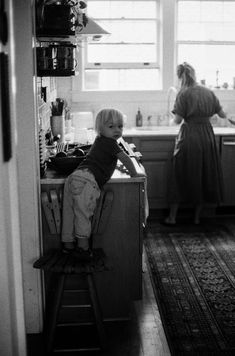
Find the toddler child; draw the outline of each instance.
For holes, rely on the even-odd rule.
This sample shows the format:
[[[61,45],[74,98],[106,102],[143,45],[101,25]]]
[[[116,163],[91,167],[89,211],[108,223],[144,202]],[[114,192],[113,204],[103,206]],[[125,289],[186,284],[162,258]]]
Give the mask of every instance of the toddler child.
[[[122,136],[123,130],[123,114],[116,109],[108,108],[100,111],[96,117],[95,128],[97,135],[94,142],[85,159],[70,176],[66,179],[64,188],[63,213],[62,240],[64,251],[71,250],[75,248],[81,255],[89,257],[91,254],[89,241],[91,233],[91,223],[96,207],[97,200],[100,196],[101,190],[104,185],[111,177],[116,167],[118,158],[122,162],[129,172],[131,176],[145,176],[145,174],[138,174],[134,165],[131,159],[120,146],[117,141]]]

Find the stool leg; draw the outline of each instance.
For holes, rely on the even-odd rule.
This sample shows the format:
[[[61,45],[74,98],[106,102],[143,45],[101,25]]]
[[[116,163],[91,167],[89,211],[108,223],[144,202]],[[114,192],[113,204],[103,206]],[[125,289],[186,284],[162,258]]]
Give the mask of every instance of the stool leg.
[[[51,318],[49,321],[48,331],[47,342],[47,353],[49,354],[53,351],[53,347],[55,334],[56,326],[58,318],[61,302],[63,294],[65,279],[65,274],[61,274],[59,277],[58,285],[57,289],[55,293],[55,302],[53,303],[52,310]]]
[[[100,341],[101,345],[102,348],[105,349],[107,344],[106,335],[103,324],[100,306],[99,304],[98,297],[95,285],[93,274],[87,274],[87,278],[90,295],[93,308],[95,316],[96,323]]]

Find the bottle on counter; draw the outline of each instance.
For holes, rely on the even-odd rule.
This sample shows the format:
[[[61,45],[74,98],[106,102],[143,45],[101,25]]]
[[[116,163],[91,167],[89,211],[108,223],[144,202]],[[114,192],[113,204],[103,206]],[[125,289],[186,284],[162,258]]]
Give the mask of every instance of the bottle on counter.
[[[140,109],[139,107],[136,115],[136,126],[139,127],[143,125],[143,118],[142,114],[140,110]]]

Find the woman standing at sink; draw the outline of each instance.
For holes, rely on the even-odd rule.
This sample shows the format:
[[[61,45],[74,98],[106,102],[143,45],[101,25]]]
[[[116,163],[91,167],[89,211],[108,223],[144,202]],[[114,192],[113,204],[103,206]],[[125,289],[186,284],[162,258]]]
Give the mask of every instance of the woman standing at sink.
[[[180,89],[175,101],[173,112],[175,116],[173,120],[177,124],[182,123],[179,133],[176,139],[172,162],[172,171],[169,190],[169,196],[170,212],[164,223],[171,225],[175,225],[179,204],[184,203],[191,204],[195,207],[194,218],[194,223],[199,224],[202,207],[207,203],[218,205],[222,200],[223,194],[222,170],[221,168],[219,154],[217,150],[215,138],[212,126],[210,122],[210,117],[217,113],[222,118],[227,118],[223,110],[218,99],[212,90],[197,84],[195,72],[194,68],[189,64],[185,62],[177,66],[177,75],[180,82]]]

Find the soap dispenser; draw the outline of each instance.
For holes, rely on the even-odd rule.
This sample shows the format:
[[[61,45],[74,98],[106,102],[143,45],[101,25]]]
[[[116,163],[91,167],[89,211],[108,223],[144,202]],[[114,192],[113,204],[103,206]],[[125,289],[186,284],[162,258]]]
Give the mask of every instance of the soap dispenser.
[[[136,126],[139,127],[143,125],[143,118],[142,114],[140,110],[140,109],[139,107],[136,115]]]

